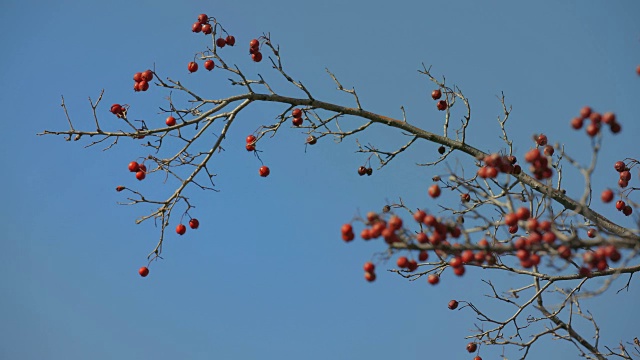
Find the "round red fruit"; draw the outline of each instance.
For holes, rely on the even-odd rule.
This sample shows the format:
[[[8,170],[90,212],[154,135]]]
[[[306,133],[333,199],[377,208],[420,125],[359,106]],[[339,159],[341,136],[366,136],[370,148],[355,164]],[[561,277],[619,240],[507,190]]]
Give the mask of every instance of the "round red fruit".
[[[375,273],[371,272],[365,272],[365,278],[368,282],[372,282],[376,280],[376,276]]]
[[[473,342],[471,342],[467,344],[466,349],[469,353],[472,353],[476,351],[477,349],[477,344]]]
[[[143,80],[138,83],[138,87],[140,91],[147,91],[149,89],[149,85],[147,81]]]
[[[616,203],[616,208],[618,211],[622,211],[625,208],[626,204],[624,201],[620,200],[619,199]]]
[[[224,38],[219,38],[216,40],[216,44],[219,48],[223,48],[226,44],[226,42]]]
[[[581,117],[577,117],[573,119],[572,118],[571,124],[572,128],[576,130],[578,130],[582,128],[583,124],[583,120]]]
[[[441,191],[438,185],[436,184],[433,185],[428,188],[428,193],[432,198],[436,198],[440,196],[441,192]]]
[[[259,169],[259,175],[262,177],[267,177],[270,173],[270,169],[266,166],[261,166]]]
[[[137,162],[133,161],[129,163],[128,168],[130,172],[138,172],[139,170],[139,164]]]
[[[299,117],[294,117],[292,120],[292,124],[295,126],[301,126],[303,123],[303,119]]]
[[[199,14],[197,20],[198,18],[198,23],[203,24],[204,24],[208,23],[209,19],[207,15],[203,13],[204,14]]]
[[[139,275],[142,277],[146,277],[149,273],[149,269],[146,267],[141,267],[139,270]]]
[[[193,218],[189,221],[189,225],[191,229],[197,229],[199,226],[199,221],[197,219]]]
[[[256,137],[253,135],[248,135],[246,138],[246,143],[248,144],[252,144],[256,141]]]
[[[608,203],[612,201],[614,197],[613,191],[609,189],[605,189],[607,190],[603,190],[601,194],[601,199],[604,203]]]
[[[295,118],[300,118],[302,115],[302,111],[298,108],[294,108],[292,111],[292,116]]]
[[[226,44],[226,45],[230,46],[234,46],[235,44],[235,37],[231,35],[228,35],[225,40]]]
[[[256,149],[255,145],[253,144],[246,144],[246,147],[245,147],[247,151],[255,151]]]
[[[251,55],[253,61],[256,62],[260,62],[262,59],[262,55],[259,51],[252,54]]]
[[[206,24],[202,25],[202,32],[203,34],[208,35],[212,33],[212,26],[209,24]]]
[[[547,140],[548,142],[547,136],[543,134],[541,134],[537,137],[536,142],[539,146],[543,146],[547,145]]]
[[[409,261],[406,256],[402,256],[397,259],[397,266],[400,268],[407,268],[409,265]]]
[[[427,280],[431,285],[435,285],[439,283],[439,276],[434,274],[429,274]]]
[[[123,112],[123,107],[119,104],[113,104],[110,109],[110,112],[114,114],[119,114]]]
[[[259,46],[259,41],[256,39],[252,39],[250,42],[250,48],[258,48]]]
[[[444,100],[439,100],[437,104],[437,109],[441,111],[443,111],[447,109],[448,105],[446,101]]]
[[[176,125],[176,119],[172,116],[168,116],[165,122],[167,126],[172,126]]]
[[[435,90],[433,90],[431,94],[433,100],[437,100],[441,98],[442,95],[441,90],[437,89]]]
[[[185,234],[186,230],[186,226],[182,224],[180,224],[176,226],[176,233],[180,235],[181,235]]]
[[[197,22],[192,25],[192,32],[197,33],[201,32],[202,28],[202,24],[198,22]]]
[[[196,72],[198,69],[198,64],[195,62],[190,62],[188,65],[188,71],[191,73]]]
[[[213,61],[214,60],[209,59],[204,62],[204,66],[206,70],[210,71],[214,69],[215,65]]]
[[[584,106],[580,111],[580,116],[584,119],[589,118],[590,114],[591,116],[592,109],[588,106]]]
[[[371,262],[366,262],[363,267],[365,272],[373,273],[375,269],[375,265]]]
[[[138,180],[141,181],[145,179],[146,175],[144,171],[140,171],[136,172],[136,175],[135,175]]]
[[[152,80],[153,78],[153,72],[149,69],[143,72],[142,72],[141,76],[142,80],[144,80],[148,82]]]
[[[133,78],[134,82],[140,82],[142,79],[142,72],[138,72],[134,74]]]
[[[458,302],[455,300],[451,300],[448,304],[448,308],[451,310],[455,310],[458,306]]]
[[[593,137],[597,135],[599,131],[599,129],[598,125],[592,123],[588,125],[587,124],[586,130],[587,134],[591,137]]]
[[[610,125],[616,122],[616,118],[614,113],[610,112],[607,112],[602,115],[602,122],[604,122],[606,124]]]

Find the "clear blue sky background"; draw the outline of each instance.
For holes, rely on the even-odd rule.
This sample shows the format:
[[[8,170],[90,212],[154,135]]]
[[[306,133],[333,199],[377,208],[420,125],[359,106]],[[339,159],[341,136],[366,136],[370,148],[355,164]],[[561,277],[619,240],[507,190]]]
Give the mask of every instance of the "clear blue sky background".
[[[304,135],[292,128],[260,146],[273,174],[267,179],[257,177],[258,161],[243,149],[245,136],[280,112],[283,107],[259,105],[250,107],[230,131],[225,153],[215,158],[219,193],[190,191],[202,227],[183,236],[167,235],[163,261],[153,264],[148,279],[136,275],[159,236],[152,223],[135,226],[134,219],[152,209],[116,205],[124,197],[113,190],[119,183],[154,193],[174,191],[155,177],[139,183],[125,170],[128,162],[149,152],[130,140],[107,152],[82,146],[88,142],[67,143],[60,137],[35,137],[38,131],[68,127],[59,102],[63,94],[78,128],[93,129],[87,96],[94,98],[105,88],[105,105],[117,102],[135,104],[136,117],[158,125],[164,117],[156,114],[165,94],[153,87],[147,93],[133,94],[131,75],[154,65],[162,75],[179,79],[211,98],[231,93],[221,72],[187,74],[186,63],[209,43],[204,36],[190,33],[191,25],[201,11],[218,18],[239,42],[235,48],[225,50],[229,60],[249,72],[276,78],[266,62],[254,65],[246,54],[248,40],[268,31],[281,47],[286,67],[321,99],[351,105],[351,98],[337,92],[323,69],[328,66],[347,87],[355,86],[366,109],[399,118],[402,104],[411,123],[439,132],[441,116],[427,95],[433,87],[416,72],[424,61],[461,88],[472,102],[473,118],[469,142],[486,151],[503,149],[495,119],[501,109],[496,97],[503,90],[514,109],[509,128],[520,157],[530,146],[531,133],[545,132],[552,142],[563,141],[580,160],[588,160],[588,139],[567,125],[584,104],[601,111],[616,111],[624,132],[615,139],[607,133],[595,190],[616,184],[611,162],[626,156],[638,157],[640,79],[634,72],[640,61],[640,4],[636,1],[543,1],[514,4],[508,1],[412,2],[333,1],[313,2],[276,0],[219,2],[183,1],[4,1],[0,5],[2,109],[4,129],[0,134],[4,193],[0,261],[0,359],[420,359],[470,359],[464,348],[475,320],[470,311],[451,312],[445,308],[449,299],[470,300],[500,315],[500,308],[483,296],[488,289],[479,280],[494,277],[493,272],[471,271],[461,279],[447,275],[436,288],[423,281],[407,282],[383,270],[393,264],[378,264],[378,279],[373,285],[363,281],[362,264],[383,248],[382,243],[342,243],[338,228],[360,211],[378,210],[401,195],[411,207],[436,207],[425,195],[432,176],[445,171],[411,165],[434,159],[436,146],[423,145],[370,177],[359,178],[355,170],[364,161],[351,138],[338,146],[327,140],[304,152]],[[603,344],[614,345],[638,335],[637,284],[627,293],[611,294],[586,302],[600,322]],[[531,358],[578,358],[571,344],[547,341],[533,351]],[[359,139],[390,147],[403,139],[382,129]],[[504,290],[519,283],[514,276],[497,277]],[[482,348],[484,359],[498,359],[502,349]],[[569,191],[578,191],[583,183],[568,174]],[[596,208],[618,220],[620,214],[596,203]],[[99,113],[104,122],[115,121],[104,106]],[[302,96],[289,88],[279,86],[284,94]],[[512,348],[507,357],[518,358]]]

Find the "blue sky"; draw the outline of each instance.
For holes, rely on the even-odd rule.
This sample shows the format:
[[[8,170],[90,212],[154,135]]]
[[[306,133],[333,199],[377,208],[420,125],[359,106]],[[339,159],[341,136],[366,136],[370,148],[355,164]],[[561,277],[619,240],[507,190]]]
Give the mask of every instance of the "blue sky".
[[[149,152],[130,140],[106,152],[56,137],[36,137],[36,132],[67,128],[59,101],[63,94],[77,128],[93,128],[88,99],[105,89],[105,102],[99,114],[105,123],[113,120],[105,105],[118,102],[135,104],[136,117],[160,124],[157,108],[167,94],[152,86],[147,93],[133,94],[131,76],[154,65],[160,73],[182,81],[211,98],[231,93],[222,72],[188,74],[186,65],[209,41],[189,31],[199,12],[215,16],[238,40],[227,56],[249,73],[277,79],[265,61],[254,65],[244,53],[247,42],[267,31],[281,47],[286,68],[320,99],[351,105],[351,98],[338,92],[324,69],[328,67],[346,87],[355,86],[365,109],[398,118],[404,105],[409,121],[428,130],[440,131],[441,115],[427,96],[433,86],[417,73],[423,62],[463,90],[472,103],[473,118],[468,142],[488,152],[503,149],[495,119],[502,110],[496,96],[503,90],[514,110],[508,129],[521,157],[530,146],[531,133],[545,132],[552,142],[564,142],[580,160],[588,160],[589,143],[584,134],[572,131],[567,124],[584,105],[616,113],[624,131],[617,137],[606,135],[594,190],[613,185],[615,180],[610,164],[627,156],[638,158],[640,78],[634,72],[640,61],[640,3],[633,1],[545,1],[523,4],[504,1],[417,2],[325,1],[321,3],[294,1],[175,2],[163,1],[5,1],[0,5],[2,107],[6,128],[1,133],[3,206],[0,265],[4,294],[0,299],[0,359],[237,359],[302,358],[306,359],[473,358],[463,350],[475,319],[469,311],[451,312],[445,308],[450,299],[469,300],[499,314],[501,308],[483,296],[488,290],[480,280],[490,278],[509,288],[519,280],[485,271],[470,271],[462,278],[447,277],[435,288],[422,281],[408,282],[384,271],[393,264],[378,263],[378,280],[371,285],[362,279],[362,264],[384,248],[381,243],[341,242],[339,226],[354,217],[402,197],[413,207],[437,207],[425,194],[432,176],[446,171],[412,165],[435,159],[436,145],[421,145],[370,177],[360,178],[355,171],[365,160],[350,138],[339,145],[327,140],[305,150],[303,134],[290,128],[260,147],[272,173],[266,180],[257,176],[259,162],[243,149],[245,136],[283,110],[280,106],[256,104],[247,110],[230,131],[225,153],[215,159],[219,193],[189,190],[201,228],[182,237],[169,233],[162,261],[152,264],[150,276],[143,279],[136,274],[157,241],[158,231],[151,222],[136,226],[134,220],[152,208],[118,206],[124,195],[114,192],[115,185],[134,186],[156,194],[168,194],[173,184],[151,178],[140,184],[125,170],[128,162]],[[603,343],[614,346],[621,340],[630,341],[640,317],[633,300],[639,297],[637,285],[628,292],[609,294],[587,302],[599,321]],[[571,345],[549,340],[532,351],[532,358],[577,358]],[[358,139],[392,147],[403,138],[379,127]],[[633,221],[596,202],[596,209],[630,227]],[[481,348],[483,359],[498,358],[503,349]],[[303,96],[275,80],[284,94]],[[580,178],[567,175],[580,191]],[[519,352],[509,349],[508,358],[517,358]]]

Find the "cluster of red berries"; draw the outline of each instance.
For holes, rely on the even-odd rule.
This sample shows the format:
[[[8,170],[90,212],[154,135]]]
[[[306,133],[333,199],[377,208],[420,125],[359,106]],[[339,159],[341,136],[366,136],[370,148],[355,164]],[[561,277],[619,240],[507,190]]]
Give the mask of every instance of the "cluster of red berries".
[[[197,71],[199,67],[197,63],[194,61],[188,63],[188,72],[193,73]],[[209,59],[204,62],[204,67],[209,71],[213,70],[215,66],[213,60]]]
[[[205,14],[199,14],[197,20],[192,26],[192,32],[197,33],[201,32],[205,34],[206,35],[211,34],[213,30],[211,25],[209,23],[209,17]]]
[[[508,174],[516,174],[516,175],[521,173],[521,166],[516,164],[517,160],[516,156],[502,156],[496,153],[485,156],[482,160],[485,165],[480,167],[477,172],[478,177],[485,179],[486,178],[492,179],[497,177],[500,172]]]
[[[619,174],[618,185],[621,189],[627,187],[631,179],[631,175],[629,166],[622,161],[618,161],[614,163],[614,168]],[[615,205],[617,210],[623,212],[624,216],[629,216],[633,213],[633,208],[622,200],[618,200]],[[612,201],[614,197],[613,191],[609,189],[604,189],[601,194],[601,199],[604,203],[608,203]]]
[[[448,105],[446,101],[444,100],[440,100],[439,99],[441,98],[442,94],[441,90],[437,89],[432,91],[431,96],[433,100],[438,100],[440,101],[437,102],[436,105],[437,109],[441,111],[443,111],[447,109]]]
[[[525,161],[531,164],[530,170],[537,180],[548,179],[553,176],[553,172],[551,168],[547,157],[553,155],[554,151],[553,147],[547,144],[547,135],[541,134],[534,137],[536,144],[544,149],[542,155],[538,147],[530,150],[525,154]]]
[[[631,180],[631,176],[630,169],[623,161],[617,161],[614,165],[615,170],[619,173],[619,178],[618,183],[619,187],[623,188],[627,187],[630,180]]]
[[[147,91],[149,87],[149,83],[153,78],[153,72],[149,69],[143,72],[139,72],[135,73],[133,77],[134,83],[134,91],[138,92],[141,91]]]
[[[247,151],[254,151],[256,150],[256,146],[255,146],[257,138],[253,135],[251,134],[246,137],[246,145],[245,147]],[[262,165],[259,169],[259,174],[261,177],[265,177],[269,176],[270,172],[270,171],[269,167]]]
[[[598,270],[596,271],[606,271],[609,267],[606,259],[617,262],[621,259],[621,255],[617,248],[613,245],[604,245],[597,248],[596,251],[589,251],[584,253],[582,258],[583,258],[584,265],[579,270],[580,275],[587,277],[591,277],[593,268]]]
[[[580,111],[580,116],[572,119],[571,124],[572,128],[578,130],[582,128],[585,120],[589,119],[590,123],[586,127],[587,134],[592,137],[596,136],[599,132],[603,123],[609,125],[610,131],[614,134],[621,132],[621,126],[616,120],[615,113],[609,112],[602,114],[593,111],[591,107],[585,106]]]
[[[140,181],[144,180],[146,176],[147,167],[143,164],[140,164],[135,161],[133,161],[129,163],[128,168],[130,172],[134,172],[135,173],[135,177]]]
[[[186,226],[183,224],[178,224],[176,227],[176,232],[177,234],[182,235],[186,233]],[[192,229],[197,229],[199,226],[199,222],[197,219],[193,218],[189,220],[189,227]]]
[[[303,122],[302,116],[302,112],[300,109],[296,108],[295,107],[292,111],[292,124],[295,126],[301,126]]]
[[[375,265],[371,262],[366,262],[363,267],[365,272],[365,278],[368,282],[372,282],[375,281],[376,277],[375,270]]]
[[[249,51],[254,62],[260,62],[262,59],[262,54],[260,51],[260,42],[256,39],[252,39],[250,42],[250,47]]]
[[[225,38],[223,38],[221,37],[216,40],[216,46],[219,46],[217,47],[222,48],[227,45],[230,46],[234,46],[235,44],[235,37],[231,35],[229,35]]]
[[[360,166],[357,171],[360,177],[366,175],[371,176],[372,174],[373,169],[370,167],[368,168],[364,166]]]
[[[353,240],[354,238],[353,228],[351,224],[344,224],[341,228],[342,238],[345,242],[349,242]]]
[[[119,118],[123,118],[125,116],[128,109],[128,105],[113,104],[110,109],[110,112],[115,115]]]

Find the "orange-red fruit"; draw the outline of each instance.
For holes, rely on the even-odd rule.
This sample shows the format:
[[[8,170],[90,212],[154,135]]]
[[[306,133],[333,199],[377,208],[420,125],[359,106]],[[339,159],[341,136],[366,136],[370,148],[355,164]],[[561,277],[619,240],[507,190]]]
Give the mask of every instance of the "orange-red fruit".
[[[584,106],[580,111],[580,116],[584,119],[588,118],[591,114],[592,113],[592,109],[588,106]]]
[[[246,142],[247,144],[251,144],[255,142],[256,141],[256,137],[254,135],[250,135],[246,137]]]
[[[547,145],[547,140],[548,142],[547,136],[543,134],[541,134],[537,137],[536,142],[539,146],[543,146]]]
[[[191,227],[189,228],[196,229],[199,227],[199,221],[197,219],[193,218],[189,221],[189,225]]]
[[[126,188],[123,186],[117,186],[116,189],[117,192],[120,192],[124,190]]]
[[[266,166],[261,166],[259,169],[259,175],[262,177],[267,177],[270,173],[270,169]]]
[[[434,274],[429,274],[427,280],[431,285],[435,285],[439,283],[439,276]]]
[[[577,117],[573,119],[572,118],[571,125],[573,129],[578,130],[582,128],[583,124],[583,120],[581,117]]]
[[[204,24],[203,26],[202,24],[202,29],[201,29],[203,34],[208,35],[212,33],[212,26],[209,24]]]
[[[292,111],[292,116],[295,118],[300,118],[302,115],[302,111],[298,108],[294,108]]]
[[[440,196],[441,192],[441,191],[438,185],[436,184],[433,185],[428,188],[428,193],[432,198],[436,198]]]
[[[167,126],[172,126],[176,125],[176,119],[172,116],[168,116],[165,122]]]
[[[472,342],[471,342],[467,344],[466,348],[469,353],[473,353],[474,352],[477,350],[477,344]]]
[[[139,164],[139,171],[146,172],[147,170],[146,166],[143,164]]]
[[[424,250],[420,252],[418,257],[419,261],[425,262],[428,258],[428,253]]]
[[[375,265],[371,262],[366,262],[363,267],[365,272],[368,272],[373,273],[373,272],[375,269]]]
[[[529,219],[530,215],[530,211],[528,208],[524,207],[520,207],[517,211],[516,214],[519,220],[520,220],[524,221]]]
[[[138,172],[139,170],[139,164],[136,162],[134,161],[129,163],[128,168],[130,172]]]
[[[234,46],[235,44],[235,37],[231,35],[228,35],[225,40],[226,44],[230,46]]]
[[[395,215],[391,217],[389,221],[389,227],[394,230],[398,230],[402,227],[403,223],[401,218]]]
[[[203,13],[204,14],[199,14],[197,20],[198,18],[198,23],[203,24],[209,23],[208,22],[208,17],[207,15]]]
[[[215,65],[213,61],[214,60],[209,59],[204,62],[204,66],[206,70],[210,71],[214,69]]]
[[[458,306],[458,302],[455,300],[451,300],[448,304],[448,308],[451,310],[455,310]]]
[[[437,104],[437,109],[441,111],[443,111],[447,109],[448,105],[446,101],[444,100],[439,100]]]
[[[517,226],[518,220],[519,218],[517,214],[513,213],[510,213],[505,216],[505,224],[511,227],[512,226]]]
[[[352,233],[342,234],[342,238],[345,242],[349,242],[353,240],[355,237],[355,235],[351,232]]]
[[[134,82],[140,82],[142,79],[142,72],[138,72],[134,74],[133,78]]]
[[[195,62],[189,62],[188,67],[188,71],[191,73],[196,72],[198,69],[198,64]]]
[[[149,273],[149,269],[146,267],[141,267],[139,270],[139,275],[143,277],[146,277]]]
[[[223,48],[226,44],[226,40],[225,39],[221,37],[216,40],[216,44],[219,48]]]
[[[136,175],[135,175],[138,180],[141,181],[145,179],[146,175],[144,171],[140,171],[136,172]]]
[[[301,126],[303,122],[303,119],[299,117],[296,117],[292,118],[292,124],[295,126]]]
[[[426,216],[426,212],[422,210],[417,210],[413,215],[414,220],[417,222],[422,222]]]
[[[598,134],[599,130],[599,129],[598,125],[597,125],[593,123],[587,125],[586,130],[587,134],[591,137],[593,137]]]
[[[252,54],[251,55],[253,61],[256,62],[260,62],[262,59],[262,55],[259,51]]]
[[[619,199],[616,203],[616,208],[618,211],[622,211],[625,208],[626,204],[624,201],[620,200]]]
[[[141,73],[141,79],[146,81],[148,82],[152,80],[153,78],[153,72],[149,69],[148,69]]]
[[[202,28],[202,24],[198,22],[197,22],[192,25],[192,32],[197,33],[201,32]]]
[[[353,232],[353,228],[351,224],[347,223],[342,225],[341,230],[342,234],[352,233]]]
[[[375,273],[371,272],[365,272],[365,278],[368,282],[372,282],[376,280],[376,276]]]
[[[185,234],[186,230],[186,226],[182,224],[180,224],[176,226],[176,233],[180,235],[181,235]]]
[[[431,95],[433,99],[433,100],[437,100],[441,98],[442,95],[441,90],[437,89],[432,91]]]
[[[406,256],[402,256],[397,259],[397,266],[400,268],[407,268],[409,265],[409,261]]]
[[[250,42],[250,48],[258,48],[259,46],[259,41],[256,39],[252,39]]]
[[[476,358],[475,356],[473,360],[481,360],[483,359],[479,356],[476,356]]]
[[[606,124],[611,125],[616,122],[615,114],[611,112],[607,112],[602,115],[602,122],[604,122]]]
[[[587,236],[590,238],[594,238],[596,235],[596,230],[594,229],[589,229],[587,232]]]

